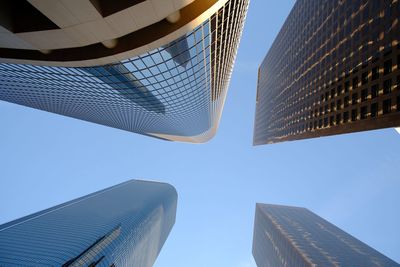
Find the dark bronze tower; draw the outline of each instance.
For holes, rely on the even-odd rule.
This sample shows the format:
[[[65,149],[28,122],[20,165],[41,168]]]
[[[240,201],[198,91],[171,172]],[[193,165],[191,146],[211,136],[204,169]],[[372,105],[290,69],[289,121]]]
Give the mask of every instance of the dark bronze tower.
[[[400,73],[399,69],[400,59],[399,29],[400,1],[384,0],[298,0],[295,5],[259,68],[254,136],[255,145],[317,137],[397,126],[400,126]]]

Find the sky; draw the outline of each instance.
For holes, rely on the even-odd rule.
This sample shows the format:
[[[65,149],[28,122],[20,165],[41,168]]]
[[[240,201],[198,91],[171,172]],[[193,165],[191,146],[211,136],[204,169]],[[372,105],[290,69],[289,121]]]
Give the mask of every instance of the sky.
[[[178,190],[178,206],[176,222],[155,264],[156,267],[201,267],[246,267],[255,266],[251,251],[255,208],[257,202],[305,207],[396,261],[400,263],[400,180],[398,168],[400,161],[400,135],[393,129],[387,129],[252,147],[253,127],[257,78],[257,70],[293,5],[294,1],[273,1],[253,0],[250,6],[219,129],[216,136],[206,144],[192,144],[169,142],[0,101],[0,224],[131,179],[156,180],[172,184]]]

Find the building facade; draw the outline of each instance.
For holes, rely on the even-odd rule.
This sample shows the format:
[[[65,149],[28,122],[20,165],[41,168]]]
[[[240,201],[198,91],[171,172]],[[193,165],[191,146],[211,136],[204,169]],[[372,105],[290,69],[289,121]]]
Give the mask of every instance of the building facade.
[[[80,266],[137,266],[144,267],[153,265],[175,222],[177,199],[177,194],[174,188],[168,184],[135,180],[131,180],[126,182],[88,195],[7,223],[0,226],[0,266],[61,266],[65,267]]]
[[[395,0],[298,0],[289,15],[259,68],[253,144],[257,145],[383,128],[388,127],[398,127],[400,123],[400,46],[399,42],[400,30],[399,20],[400,14],[400,2]]]
[[[308,210],[304,208],[276,205],[263,204],[257,203],[256,207],[253,242],[253,255],[258,267],[286,267],[290,266],[303,267],[326,267],[333,266],[370,267],[394,267],[400,265],[380,253],[337,227]]]
[[[146,135],[168,140],[190,142],[204,142],[210,139],[216,132],[224,103],[248,6],[248,0],[151,0],[114,2],[99,0],[67,1],[15,1],[7,0],[1,2],[0,15],[0,100],[6,101]]]

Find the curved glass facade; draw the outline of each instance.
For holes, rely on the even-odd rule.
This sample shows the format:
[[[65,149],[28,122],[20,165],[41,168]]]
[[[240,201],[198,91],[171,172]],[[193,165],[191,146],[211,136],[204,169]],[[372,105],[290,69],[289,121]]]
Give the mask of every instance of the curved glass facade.
[[[63,67],[0,63],[0,99],[27,106],[134,132],[166,139],[194,142],[204,142],[213,136],[219,121],[248,5],[248,0],[229,0],[219,11],[189,33],[166,45],[138,56],[109,65],[88,67]]]
[[[173,186],[163,183],[132,180],[22,218],[5,224],[0,225],[0,266],[61,266],[65,267],[80,266],[139,266],[144,267],[153,265],[175,222],[177,199],[177,194]]]

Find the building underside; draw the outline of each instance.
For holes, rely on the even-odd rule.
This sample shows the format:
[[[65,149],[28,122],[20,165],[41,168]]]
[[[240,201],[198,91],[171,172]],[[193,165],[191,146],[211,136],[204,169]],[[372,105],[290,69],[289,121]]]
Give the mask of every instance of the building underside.
[[[248,0],[134,1],[129,5],[110,5],[107,1],[95,0],[86,0],[74,5],[71,1],[4,1],[0,17],[0,99],[22,105],[166,140],[200,143],[208,140],[215,135],[219,123],[248,6]],[[32,26],[17,21],[21,14],[31,14]]]

